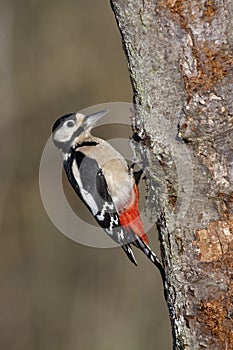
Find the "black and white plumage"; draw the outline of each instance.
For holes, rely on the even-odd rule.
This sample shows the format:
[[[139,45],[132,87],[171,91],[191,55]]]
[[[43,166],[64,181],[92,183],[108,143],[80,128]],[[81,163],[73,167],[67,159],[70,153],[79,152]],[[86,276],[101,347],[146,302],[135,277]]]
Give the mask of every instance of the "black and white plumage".
[[[107,142],[102,139],[92,136],[90,132],[96,122],[108,112],[107,109],[87,116],[80,113],[75,113],[67,114],[58,119],[55,123],[52,130],[54,143],[62,154],[64,168],[69,181],[75,191],[90,211],[98,223],[112,239],[120,245],[133,263],[137,265],[133,252],[131,248],[131,243],[144,252],[147,256],[159,269],[163,277],[164,270],[157,256],[153,253],[148,245],[146,234],[143,229],[138,209],[138,191],[132,168],[128,167],[127,163],[120,153],[116,150]]]

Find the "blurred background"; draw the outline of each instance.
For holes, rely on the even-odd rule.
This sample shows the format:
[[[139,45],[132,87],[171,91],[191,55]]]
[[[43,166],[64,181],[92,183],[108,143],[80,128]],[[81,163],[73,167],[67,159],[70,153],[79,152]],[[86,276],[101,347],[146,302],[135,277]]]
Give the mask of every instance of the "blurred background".
[[[131,102],[132,94],[126,62],[122,48],[120,35],[108,0],[65,0],[0,0],[0,93],[1,113],[0,121],[1,143],[0,218],[1,231],[0,262],[1,285],[0,290],[0,349],[15,350],[110,350],[126,349],[131,350],[164,350],[171,349],[170,326],[159,274],[152,264],[138,251],[136,255],[139,267],[135,268],[119,248],[107,249],[96,249],[80,245],[67,238],[54,227],[43,208],[39,192],[38,177],[40,158],[54,121],[62,114],[105,102]],[[153,250],[157,244],[156,231],[152,229],[150,234]]]

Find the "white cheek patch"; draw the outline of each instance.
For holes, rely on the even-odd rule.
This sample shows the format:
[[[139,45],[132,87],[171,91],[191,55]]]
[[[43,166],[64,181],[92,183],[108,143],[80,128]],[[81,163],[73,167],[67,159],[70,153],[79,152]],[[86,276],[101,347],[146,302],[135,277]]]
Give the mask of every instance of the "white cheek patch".
[[[80,174],[75,160],[72,165],[72,171],[76,181],[78,185],[82,196],[89,208],[90,208],[93,215],[96,215],[98,211],[98,208],[96,203],[91,193],[84,189],[82,183],[80,176]]]
[[[72,139],[72,136],[76,128],[75,126],[73,127],[62,126],[62,127],[58,129],[55,133],[53,137],[55,141],[64,143],[67,142]]]

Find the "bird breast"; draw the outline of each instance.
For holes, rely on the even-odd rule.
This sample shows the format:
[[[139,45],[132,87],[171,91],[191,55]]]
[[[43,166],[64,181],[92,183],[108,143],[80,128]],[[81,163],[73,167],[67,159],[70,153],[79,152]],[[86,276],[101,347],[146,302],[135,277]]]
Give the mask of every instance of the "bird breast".
[[[128,174],[128,169],[127,165],[123,164],[120,159],[113,159],[108,162],[109,163],[102,166],[102,170],[107,182],[109,192],[112,198],[118,213],[120,213],[130,206],[133,201],[134,201],[133,180],[132,176]]]
[[[120,153],[115,149],[107,142],[101,139],[93,138],[92,142],[93,141],[99,142],[96,146],[92,147],[83,147],[82,151],[88,156],[96,160],[102,171],[106,180],[109,192],[111,196],[117,210],[119,214],[132,203],[133,203],[134,199],[134,192],[133,187],[134,183],[133,174],[129,174],[128,166],[126,161]]]

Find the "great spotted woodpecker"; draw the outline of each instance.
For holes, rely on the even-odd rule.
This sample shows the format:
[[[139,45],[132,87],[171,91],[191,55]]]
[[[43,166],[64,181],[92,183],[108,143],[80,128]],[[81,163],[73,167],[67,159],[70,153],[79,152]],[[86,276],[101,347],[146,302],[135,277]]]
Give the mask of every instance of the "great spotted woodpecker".
[[[152,251],[148,245],[148,239],[143,227],[140,217],[138,206],[138,189],[137,185],[141,172],[133,173],[133,167],[129,167],[122,155],[107,142],[100,138],[93,137],[90,132],[96,122],[106,114],[109,110],[103,110],[90,115],[86,115],[79,113],[73,113],[67,114],[59,118],[53,126],[52,131],[54,144],[62,153],[64,168],[69,181],[75,191],[90,211],[98,223],[113,240],[119,244],[132,262],[137,265],[131,246],[132,244],[144,252],[151,262],[157,266],[163,276],[164,270],[162,265],[156,254]]]

